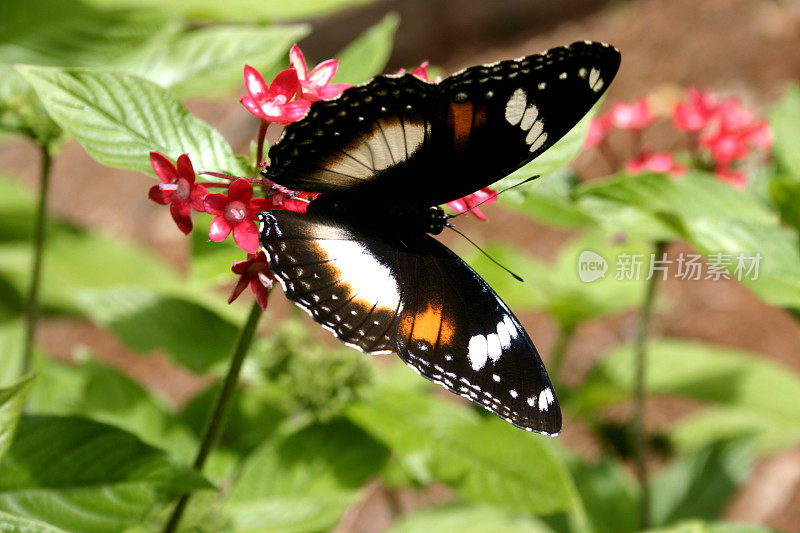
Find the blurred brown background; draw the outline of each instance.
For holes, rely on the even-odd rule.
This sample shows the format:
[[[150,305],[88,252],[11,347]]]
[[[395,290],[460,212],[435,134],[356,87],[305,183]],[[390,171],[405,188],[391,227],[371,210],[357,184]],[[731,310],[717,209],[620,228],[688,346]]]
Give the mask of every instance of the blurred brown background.
[[[417,65],[427,59],[447,73],[468,65],[524,55],[581,39],[609,41],[622,51],[623,65],[605,101],[630,100],[647,93],[669,93],[683,86],[701,86],[741,98],[749,108],[765,113],[790,84],[800,80],[800,2],[793,0],[655,0],[626,1],[574,0],[549,1],[521,0],[377,0],[373,5],[352,9],[313,22],[316,31],[301,44],[310,62],[329,57],[388,11],[400,12],[401,24],[388,70]],[[144,176],[106,168],[92,161],[77,143],[69,142],[54,163],[51,210],[79,224],[102,228],[109,233],[144,244],[178,265],[183,264],[187,241],[175,228],[167,211],[147,200],[146,194],[153,181]],[[654,334],[694,338],[756,351],[800,372],[800,325],[781,310],[766,306],[735,282],[682,282],[671,277],[662,291],[664,301],[654,327]],[[174,369],[157,354],[147,357],[129,353],[107,333],[71,320],[52,320],[44,322],[39,340],[49,352],[68,359],[77,345],[84,345],[180,403],[206,381]],[[763,524],[782,530],[800,532],[800,447],[763,459],[727,513],[727,518]],[[489,222],[462,221],[461,226],[476,240],[485,242],[498,233],[528,252],[549,260],[572,234],[523,220],[496,207],[488,207]],[[632,336],[633,314],[583,326],[571,346],[563,369],[565,381],[578,380],[605,347]],[[227,102],[191,101],[190,109],[221,130],[239,152],[245,154],[258,124],[239,107],[237,90]],[[35,189],[39,161],[34,147],[16,141],[0,146],[0,167]],[[555,339],[554,327],[543,314],[531,313],[519,316],[546,357]],[[653,399],[648,406],[648,422],[654,427],[666,427],[673,418],[693,406]],[[354,523],[340,527],[343,531],[380,530],[383,505],[377,497],[362,512],[360,523],[371,522],[367,530]],[[598,453],[579,427],[567,425],[562,438],[570,446],[590,456]],[[604,162],[583,155],[576,164],[584,175],[605,172]],[[271,312],[280,315],[287,311],[282,296],[275,293]],[[408,501],[400,504],[414,507],[421,503]],[[676,246],[671,253],[689,249]]]

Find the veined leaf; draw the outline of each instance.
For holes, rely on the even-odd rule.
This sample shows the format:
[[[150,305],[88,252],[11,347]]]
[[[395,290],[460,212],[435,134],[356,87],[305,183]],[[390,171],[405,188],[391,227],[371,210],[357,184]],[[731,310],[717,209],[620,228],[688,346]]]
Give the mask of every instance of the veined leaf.
[[[29,376],[24,378],[9,386],[4,388],[0,388],[0,464],[2,464],[4,456],[7,453],[13,439],[20,415],[33,378]]]
[[[64,530],[56,528],[45,523],[16,516],[0,511],[0,531],[32,533],[65,533]]]
[[[773,152],[782,169],[795,181],[800,181],[800,152],[796,149],[800,141],[800,86],[794,85],[789,89],[781,100],[772,110],[770,114],[770,124],[774,135]]]
[[[141,442],[134,436],[116,428],[76,417],[26,416],[20,420],[16,438],[0,468],[0,510],[26,518],[41,521],[71,532],[102,533],[121,530],[141,520],[154,504],[166,502],[178,494],[211,487],[201,476],[189,468],[177,464],[164,453]]]
[[[82,144],[89,154],[103,164],[114,167],[135,170],[154,175],[149,160],[149,151],[157,151],[174,159],[182,153],[189,153],[196,170],[211,170],[239,175],[244,172],[226,140],[219,132],[187,111],[174,94],[154,83],[134,75],[100,70],[68,69],[19,65],[17,69],[33,86],[51,117]]]
[[[214,0],[172,0],[169,5],[170,9],[182,13],[188,17],[199,19],[208,19],[220,21],[240,21],[244,22],[265,21],[304,20],[311,18],[318,17],[352,6],[367,5],[375,0],[294,0],[290,2],[279,0],[230,0],[222,4]],[[159,0],[88,0],[93,5],[104,6],[129,5],[133,4],[137,6],[148,5],[161,8],[164,4]]]
[[[420,469],[429,471],[431,476],[453,487],[466,499],[512,511],[533,514],[547,514],[563,511],[584,514],[567,470],[544,437],[530,434],[494,417],[481,418],[475,412],[454,404],[423,395],[387,388],[367,401],[353,405],[348,415],[361,426],[378,437],[393,450],[407,458],[414,457]]]
[[[242,84],[242,69],[246,63],[260,70],[268,81],[281,67],[286,68],[282,63],[291,45],[306,36],[309,31],[308,25],[274,26],[264,28],[241,26],[216,26],[186,31],[175,35],[166,43],[158,42],[134,53],[115,65],[122,70],[141,76],[171,89],[182,97],[195,95],[204,96]]]
[[[390,56],[394,40],[395,33],[400,21],[399,16],[395,13],[389,13],[379,22],[367,30],[336,55],[339,60],[339,67],[334,81],[341,83],[358,84],[382,73]]]

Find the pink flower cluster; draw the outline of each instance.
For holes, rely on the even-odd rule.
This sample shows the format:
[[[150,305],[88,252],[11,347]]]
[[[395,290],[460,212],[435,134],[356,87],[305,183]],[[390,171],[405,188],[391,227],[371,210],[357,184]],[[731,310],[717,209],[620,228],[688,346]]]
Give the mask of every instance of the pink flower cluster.
[[[772,136],[767,122],[744,108],[735,98],[721,99],[709,90],[692,88],[686,91],[684,99],[674,105],[670,116],[672,125],[678,130],[690,135],[689,152],[694,163],[701,167],[712,169],[719,178],[736,186],[745,186],[746,178],[743,168],[745,161],[752,156],[763,157],[772,145]],[[634,137],[638,153],[623,165],[628,173],[655,172],[677,176],[685,173],[687,167],[678,163],[672,152],[656,151],[641,146],[643,131],[659,119],[659,115],[653,112],[647,98],[643,97],[632,103],[618,103],[591,122],[585,148],[598,147],[607,157],[611,165],[616,167],[617,157],[608,157],[612,153],[606,139],[613,128],[628,130]]]
[[[188,154],[180,154],[175,165],[159,152],[150,152],[151,166],[162,183],[151,187],[149,197],[157,203],[170,206],[170,212],[179,229],[187,235],[192,229],[191,210],[213,214],[209,230],[209,240],[220,243],[232,234],[234,242],[247,254],[247,259],[233,263],[232,271],[239,276],[228,301],[234,301],[249,285],[262,309],[266,308],[268,293],[274,279],[263,253],[259,251],[258,232],[255,220],[258,212],[271,209],[284,209],[303,213],[316,194],[288,190],[266,179],[251,179],[207,171],[201,173],[226,180],[229,183],[211,182],[198,182]],[[338,68],[338,60],[329,59],[318,64],[309,72],[302,51],[294,44],[289,53],[290,67],[278,73],[269,85],[257,70],[247,64],[244,68],[244,82],[247,93],[239,101],[252,114],[261,119],[262,126],[259,131],[257,162],[262,161],[264,138],[269,124],[287,125],[303,118],[313,102],[336,97],[351,86],[343,83],[331,83]],[[462,212],[470,209],[482,201],[493,201],[491,189],[486,188],[448,204],[456,211]],[[427,62],[412,70],[411,74],[428,81]],[[486,218],[478,209],[472,209],[473,213],[480,218]],[[210,192],[209,188],[226,188],[225,192]],[[264,196],[254,196],[254,187]]]

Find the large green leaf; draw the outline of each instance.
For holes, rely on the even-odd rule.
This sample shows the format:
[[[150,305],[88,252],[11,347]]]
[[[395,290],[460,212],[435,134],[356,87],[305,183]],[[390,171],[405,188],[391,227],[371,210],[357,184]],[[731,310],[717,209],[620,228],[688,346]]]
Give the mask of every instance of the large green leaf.
[[[32,533],[65,533],[64,530],[59,529],[44,523],[28,519],[15,516],[4,512],[0,512],[0,531]]]
[[[638,529],[639,517],[639,495],[633,479],[624,468],[622,463],[603,457],[595,464],[587,463],[575,458],[569,461],[570,471],[588,517],[588,522],[593,533],[618,533],[633,532]]]
[[[100,70],[69,69],[20,65],[16,69],[33,85],[50,116],[65,130],[77,138],[90,155],[105,165],[154,174],[149,161],[149,151],[157,151],[174,159],[182,153],[188,153],[196,168],[241,175],[244,171],[224,137],[216,130],[187,111],[174,94],[152,82],[131,74]]]
[[[789,89],[781,100],[772,110],[770,114],[770,120],[772,131],[774,136],[773,151],[778,162],[787,175],[795,181],[800,181],[800,152],[797,148],[800,143],[800,86],[794,85]]]
[[[426,533],[434,531],[468,533],[494,533],[500,531],[522,533],[548,533],[554,531],[543,524],[529,517],[513,515],[488,506],[449,505],[440,507],[427,508],[404,517],[390,529],[388,533]]]
[[[0,128],[32,135],[40,142],[48,142],[58,135],[58,129],[47,116],[30,86],[11,66],[16,63],[61,66],[105,66],[134,48],[166,31],[170,25],[169,15],[164,10],[146,10],[124,9],[99,10],[73,0],[33,0],[24,2],[0,2]]]
[[[679,524],[657,529],[648,530],[649,533],[773,533],[773,530],[764,527],[747,524],[741,524],[729,522],[705,522],[698,520],[690,520]]]
[[[366,480],[380,471],[388,456],[388,450],[348,420],[337,419],[329,423],[314,425],[288,435],[267,441],[246,460],[239,478],[234,485],[224,507],[233,522],[232,531],[302,531],[327,530],[336,524],[345,510],[356,498],[358,490]]]
[[[778,434],[758,435],[767,439],[762,445],[778,443],[789,444],[800,441],[800,377],[787,369],[756,354],[693,341],[664,339],[651,342],[647,357],[647,391],[652,394],[677,395],[724,407],[714,425],[693,426],[706,433],[699,433],[687,441],[702,443],[701,436],[726,436],[747,433],[762,433],[767,427]],[[614,350],[597,364],[573,400],[572,408],[581,411],[591,411],[614,403],[626,401],[631,393],[634,379],[633,350],[627,345]],[[726,413],[737,413],[736,417],[725,421]]]
[[[221,21],[241,21],[245,22],[285,20],[303,20],[328,14],[348,7],[369,4],[375,0],[294,0],[289,2],[282,0],[230,0],[224,3],[213,0],[172,0],[169,4],[169,10],[181,12],[190,17],[205,20],[209,19]],[[138,6],[147,5],[154,7],[163,8],[163,3],[159,0],[87,0],[92,4],[102,6],[134,5]]]
[[[339,65],[335,81],[343,83],[359,84],[383,72],[391,53],[395,33],[400,21],[399,16],[394,13],[389,13],[379,22],[367,30],[344,49],[337,54]]]
[[[348,415],[360,425],[375,435],[409,462],[417,463],[417,469],[453,487],[466,499],[495,506],[515,512],[546,514],[565,511],[583,513],[567,468],[554,452],[547,438],[522,431],[495,417],[479,417],[476,412],[455,404],[425,395],[387,387],[379,390],[375,397],[351,407]]]
[[[4,457],[11,445],[23,406],[31,385],[32,377],[26,377],[7,387],[0,388],[0,464],[2,464]]]
[[[157,42],[132,54],[115,65],[121,69],[146,78],[172,90],[183,97],[194,95],[204,96],[227,89],[236,84],[242,85],[242,69],[245,64],[249,64],[260,70],[269,82],[273,74],[281,67],[291,45],[306,36],[310,30],[307,25],[275,26],[265,28],[241,26],[216,26],[189,30],[172,36],[167,43]]]
[[[156,503],[168,501],[177,494],[211,487],[209,483],[191,469],[178,465],[163,452],[144,444],[132,435],[115,428],[77,417],[27,416],[20,420],[16,438],[0,469],[0,510],[47,523],[68,531],[91,533],[120,530],[142,519]]]
[[[651,484],[652,519],[655,524],[662,526],[691,518],[714,519],[719,516],[735,493],[748,476],[755,459],[752,443],[746,439],[712,444],[690,455],[679,458],[657,476]]]
[[[4,387],[9,385],[18,380],[21,374],[22,368],[23,339],[24,333],[21,321],[8,320],[10,321],[0,323],[0,387]]]
[[[602,182],[592,182],[581,187],[582,199],[600,199],[640,211],[644,214],[660,218],[672,231],[672,238],[684,238],[708,258],[713,254],[720,254],[729,261],[728,271],[732,277],[741,279],[755,294],[768,303],[793,309],[800,309],[800,254],[797,231],[781,226],[775,213],[750,193],[732,188],[711,175],[693,173],[680,178],[672,178],[661,175],[623,176]],[[750,258],[760,254],[757,273],[735,272],[739,256]],[[636,233],[640,228],[614,226],[621,220],[612,218],[608,220],[600,219],[601,223],[610,224],[614,229]],[[753,261],[745,260],[747,266]]]

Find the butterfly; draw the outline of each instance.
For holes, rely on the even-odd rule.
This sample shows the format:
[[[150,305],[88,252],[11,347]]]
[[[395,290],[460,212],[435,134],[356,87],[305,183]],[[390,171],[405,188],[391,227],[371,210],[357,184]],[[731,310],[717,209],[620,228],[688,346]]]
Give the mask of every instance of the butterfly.
[[[422,376],[474,402],[520,428],[554,436],[561,430],[561,411],[544,365],[534,345],[516,317],[486,282],[454,253],[431,236],[443,230],[448,219],[439,205],[469,194],[504,177],[544,152],[566,133],[590,110],[614,78],[620,63],[620,53],[609,44],[584,41],[526,57],[467,68],[433,84],[410,74],[381,76],[344,91],[335,99],[315,102],[304,118],[287,126],[278,142],[269,150],[268,178],[286,188],[319,193],[304,213],[273,210],[259,213],[259,237],[269,265],[288,298],[347,345],[369,354],[395,353]]]

